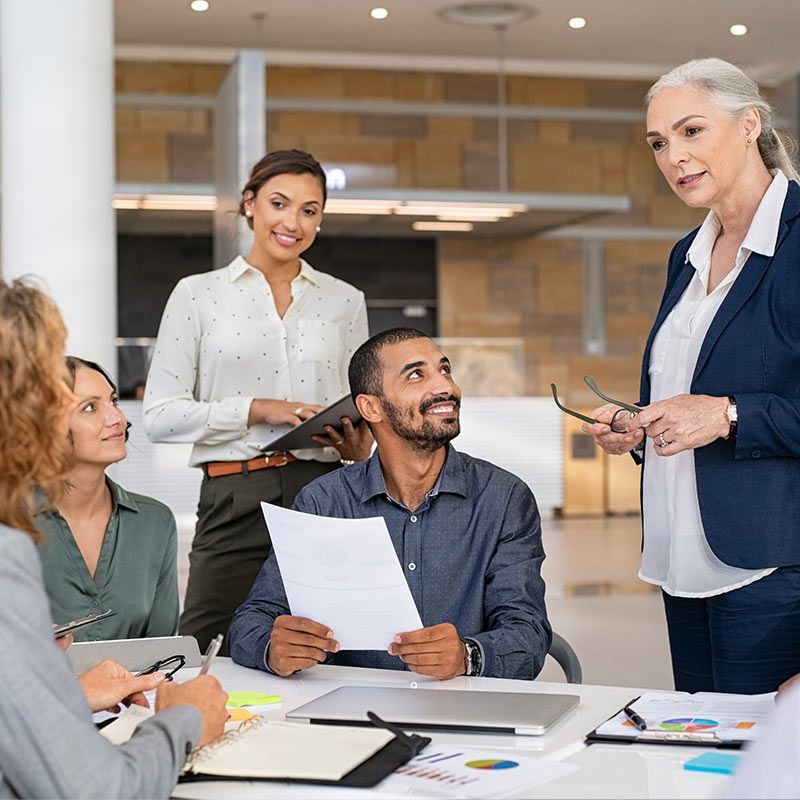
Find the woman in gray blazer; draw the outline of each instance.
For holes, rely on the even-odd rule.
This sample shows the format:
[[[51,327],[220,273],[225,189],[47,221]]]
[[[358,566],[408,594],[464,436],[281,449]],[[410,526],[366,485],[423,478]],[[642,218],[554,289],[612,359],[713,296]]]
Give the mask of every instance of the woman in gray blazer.
[[[227,716],[224,693],[216,680],[206,675],[180,685],[162,684],[157,691],[157,715],[140,726],[127,744],[115,747],[96,731],[87,697],[72,674],[66,657],[55,644],[36,545],[39,535],[31,517],[39,490],[56,501],[69,465],[70,444],[66,434],[66,415],[71,398],[65,382],[63,354],[66,332],[58,309],[43,293],[18,281],[10,286],[0,281],[0,584],[5,590],[0,612],[0,720],[0,797],[169,797],[189,751],[221,734]],[[142,688],[130,674],[123,674],[112,693],[88,692],[92,708],[113,704]]]

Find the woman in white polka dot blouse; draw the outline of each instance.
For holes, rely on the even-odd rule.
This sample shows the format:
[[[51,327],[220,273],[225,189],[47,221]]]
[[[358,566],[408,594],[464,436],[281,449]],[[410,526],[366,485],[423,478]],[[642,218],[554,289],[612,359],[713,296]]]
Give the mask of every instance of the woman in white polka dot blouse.
[[[263,501],[289,506],[302,486],[346,461],[366,459],[373,441],[366,426],[345,425],[343,434],[328,428],[328,437],[318,439],[325,447],[263,456],[265,445],[348,392],[347,369],[352,352],[369,337],[364,293],[346,283],[312,268],[300,255],[312,245],[319,230],[327,194],[325,173],[313,156],[294,149],[267,154],[254,167],[241,196],[240,211],[255,234],[248,257],[239,256],[225,268],[187,277],[177,283],[163,314],[144,399],[144,425],[153,442],[193,442],[190,465],[204,469],[184,612],[180,624],[181,633],[196,636],[202,649],[218,632],[226,632],[233,612],[245,598],[271,546],[259,504]]]

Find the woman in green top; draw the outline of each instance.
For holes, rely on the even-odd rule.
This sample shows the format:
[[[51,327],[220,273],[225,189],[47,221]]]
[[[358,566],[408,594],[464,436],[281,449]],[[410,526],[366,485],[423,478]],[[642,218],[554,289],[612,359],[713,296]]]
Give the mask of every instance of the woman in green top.
[[[69,419],[69,435],[73,445],[75,461],[66,481],[66,490],[57,506],[36,515],[36,523],[44,535],[41,551],[44,582],[49,597],[53,619],[57,624],[112,608],[117,615],[74,633],[76,641],[175,635],[179,612],[176,562],[177,533],[174,515],[165,505],[153,499],[126,491],[105,475],[106,468],[127,457],[127,420],[119,407],[116,385],[99,365],[72,357],[66,358],[75,400]]]

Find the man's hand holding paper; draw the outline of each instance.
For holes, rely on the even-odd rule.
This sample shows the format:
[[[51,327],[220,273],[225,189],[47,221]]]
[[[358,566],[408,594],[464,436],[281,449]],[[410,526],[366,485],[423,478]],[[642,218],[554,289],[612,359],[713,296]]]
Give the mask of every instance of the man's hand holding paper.
[[[402,661],[408,665],[411,671],[442,680],[447,680],[465,673],[466,647],[454,625],[448,623],[441,624],[398,634],[388,649],[389,654],[399,656]]]
[[[333,637],[333,633],[325,626],[308,618],[288,615],[282,615],[277,617],[273,626],[268,654],[268,666],[276,675],[287,676],[294,672],[311,667],[325,660],[329,652],[336,652],[340,649],[339,644]]]
[[[343,519],[318,516],[263,503],[262,508],[269,528],[291,614],[277,617],[270,640],[268,659],[271,670],[274,661],[284,675],[325,660],[326,653],[339,650],[386,650],[399,631],[421,629],[422,623],[383,518]]]

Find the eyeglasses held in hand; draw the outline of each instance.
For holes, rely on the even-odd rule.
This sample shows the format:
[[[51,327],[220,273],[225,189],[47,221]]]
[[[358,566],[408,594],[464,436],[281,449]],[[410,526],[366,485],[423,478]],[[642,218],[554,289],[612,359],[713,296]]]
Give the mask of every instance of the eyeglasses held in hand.
[[[584,376],[583,380],[593,393],[608,403],[619,406],[619,410],[613,415],[610,425],[612,431],[616,433],[627,433],[627,429],[619,429],[614,426],[618,415],[621,411],[627,411],[630,419],[634,418],[641,410],[639,407],[610,397],[602,392],[597,386],[594,380],[588,376]],[[565,413],[590,424],[596,424],[600,421],[578,412],[563,405],[558,398],[558,391],[556,385],[551,383],[551,389],[556,406]]]
[[[175,655],[168,658],[156,661],[156,662],[140,672],[136,673],[136,677],[154,673],[158,671],[167,670],[165,680],[171,681],[174,675],[179,669],[185,665],[186,659],[184,655]]]

